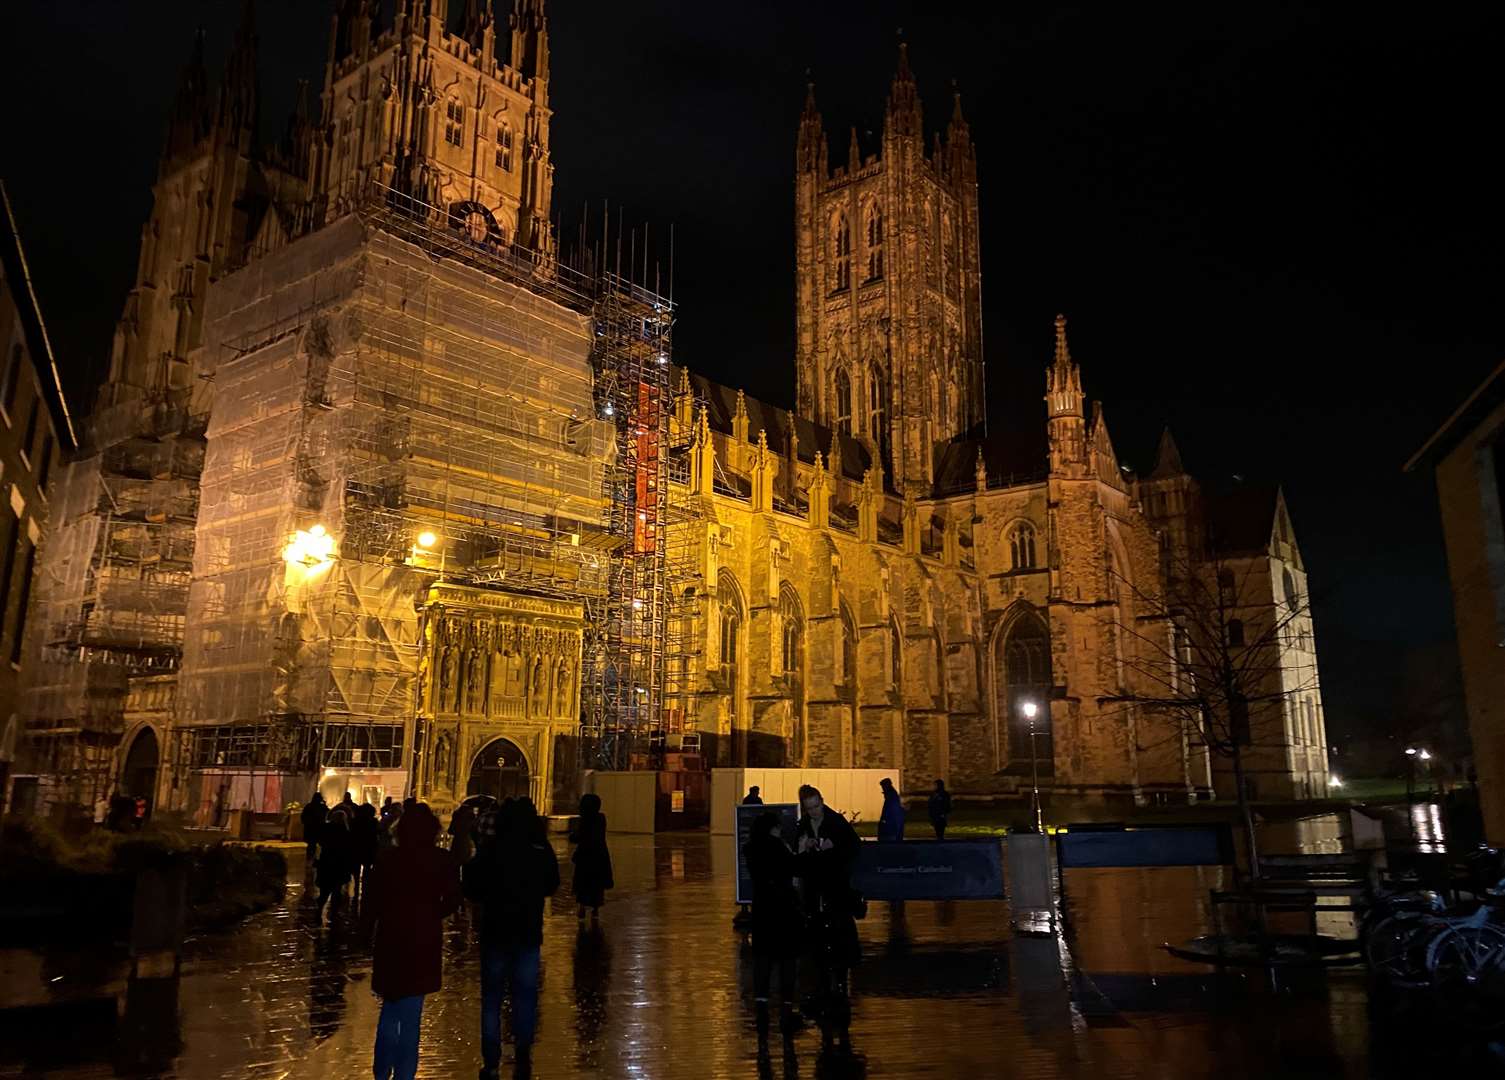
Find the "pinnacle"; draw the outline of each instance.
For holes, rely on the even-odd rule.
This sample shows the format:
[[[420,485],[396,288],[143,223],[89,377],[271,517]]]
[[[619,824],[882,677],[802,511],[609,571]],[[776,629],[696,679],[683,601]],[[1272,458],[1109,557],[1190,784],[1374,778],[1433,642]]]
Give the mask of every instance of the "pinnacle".
[[[1058,314],[1055,319],[1055,363],[1060,364],[1069,364],[1071,360],[1066,331],[1067,321],[1064,314]]]

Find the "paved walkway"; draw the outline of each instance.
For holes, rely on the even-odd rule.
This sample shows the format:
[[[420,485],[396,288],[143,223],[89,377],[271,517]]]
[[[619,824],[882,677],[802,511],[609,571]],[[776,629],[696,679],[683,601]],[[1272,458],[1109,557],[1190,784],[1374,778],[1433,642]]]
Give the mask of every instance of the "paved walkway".
[[[1220,883],[1216,870],[1073,871],[1067,884],[1077,928],[1071,938],[1013,936],[1002,902],[875,904],[860,930],[867,959],[855,975],[854,1059],[837,1069],[818,1062],[818,1032],[802,1033],[794,1060],[775,1060],[770,1075],[983,1078],[1353,1077],[1369,1076],[1369,1028],[1362,977],[1338,974],[1274,994],[1254,980],[1219,984],[1202,968],[1176,961],[1159,946],[1204,931],[1206,890]],[[750,1003],[751,964],[733,931],[729,841],[697,835],[612,839],[617,881],[597,931],[580,931],[569,896],[555,897],[546,920],[537,1077],[709,1078],[759,1076]],[[192,941],[176,1001],[132,1000],[106,1035],[90,1036],[88,1026],[29,1066],[0,1049],[0,1075],[91,1077],[145,1071],[190,1078],[314,1077],[325,1080],[368,1076],[377,1003],[369,991],[370,958],[354,937],[350,909],[321,927],[303,893],[301,856],[294,853],[288,901],[231,934]],[[448,932],[446,990],[427,999],[420,1076],[470,1078],[478,1069],[478,964],[471,923],[462,914]]]

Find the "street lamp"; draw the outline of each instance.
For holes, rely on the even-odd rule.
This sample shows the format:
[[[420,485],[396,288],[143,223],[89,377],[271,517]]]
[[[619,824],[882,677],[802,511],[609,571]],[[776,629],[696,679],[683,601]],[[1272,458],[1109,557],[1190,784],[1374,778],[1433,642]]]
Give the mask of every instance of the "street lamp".
[[[1032,800],[1036,831],[1043,834],[1043,820],[1038,782],[1038,759],[1036,749],[1036,739],[1035,718],[1039,709],[1034,701],[1025,700],[1021,707],[1028,722],[1031,754],[1032,782]]]
[[[417,547],[424,549],[431,549],[438,543],[438,537],[434,532],[426,530],[420,533],[417,538]]]

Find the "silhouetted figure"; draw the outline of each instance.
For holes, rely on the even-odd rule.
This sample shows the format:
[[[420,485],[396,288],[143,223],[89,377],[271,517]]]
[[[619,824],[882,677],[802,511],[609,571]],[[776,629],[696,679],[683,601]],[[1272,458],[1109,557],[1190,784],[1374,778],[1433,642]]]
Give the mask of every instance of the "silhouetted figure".
[[[906,815],[906,811],[898,792],[889,778],[885,778],[879,782],[884,801],[878,825],[878,841],[883,842],[903,841]]]
[[[426,804],[419,804],[402,818],[397,830],[399,845],[381,853],[368,884],[362,919],[368,936],[374,930],[371,990],[382,999],[374,1050],[374,1076],[380,1080],[413,1080],[417,1069],[421,1016],[425,996],[442,988],[442,922],[459,908],[461,897],[459,866],[451,854],[435,846],[441,825]],[[359,810],[370,811],[369,820],[375,828],[375,808],[364,804]]]
[[[757,784],[749,787],[748,792],[742,801],[743,805],[762,805],[763,801],[760,794],[760,788]]]
[[[352,868],[355,876],[358,890],[363,892],[379,853],[379,829],[375,807],[366,802],[356,808],[351,827],[352,852],[353,856]]]
[[[132,817],[134,810],[134,804],[129,798],[123,795],[117,794],[111,797],[109,810],[106,819],[107,828],[111,831],[123,831]]]
[[[331,811],[320,832],[320,852],[317,865],[316,881],[319,892],[318,900],[319,914],[322,919],[325,906],[333,899],[337,905],[351,876],[354,857],[354,850],[349,817],[340,804]]]
[[[590,907],[593,919],[598,917],[607,890],[614,886],[611,861],[606,839],[607,821],[601,810],[601,801],[598,795],[589,792],[581,797],[577,820],[570,839],[576,846],[571,858],[574,864],[572,889],[577,901],[579,918],[584,918],[586,909]]]
[[[493,835],[481,841],[478,853],[464,868],[465,895],[481,904],[482,1017],[481,1034],[483,1063],[482,1080],[495,1080],[501,1060],[501,1006],[509,987],[512,1003],[512,1031],[516,1047],[518,1076],[529,1074],[536,1019],[544,901],[557,890],[560,881],[557,857],[548,843],[531,800],[524,798],[506,804],[497,811]]]
[[[382,848],[389,847],[396,843],[394,830],[403,813],[403,806],[388,797],[381,814],[378,824],[378,845]]]
[[[328,807],[321,793],[315,792],[309,801],[303,808],[300,814],[307,851],[308,866],[312,867],[315,863],[320,834],[328,814]]]
[[[849,1048],[850,1004],[848,993],[848,972],[861,957],[855,922],[855,901],[849,879],[860,841],[843,816],[825,807],[819,790],[804,784],[799,791],[802,813],[798,828],[797,871],[801,880],[810,944],[818,975],[817,1007],[825,1047]]]
[[[928,815],[937,839],[943,841],[951,810],[951,797],[942,779],[936,779],[934,792],[929,797],[927,804]]]
[[[755,820],[744,853],[752,886],[751,934],[754,957],[754,994],[759,1056],[768,1054],[770,988],[773,969],[777,967],[779,975],[781,1030],[786,1044],[792,1040],[796,1027],[794,1005],[797,999],[796,962],[804,937],[804,915],[795,885],[796,857],[780,834],[780,818],[769,810]]]
[[[474,804],[468,801],[455,808],[447,831],[452,838],[450,850],[461,865],[467,863],[475,854],[475,841],[476,811]]]
[[[135,829],[140,830],[147,821],[149,806],[148,801],[144,796],[138,795],[133,801],[133,807],[132,824]]]
[[[220,786],[215,797],[213,808],[214,826],[222,828],[228,826],[229,798],[229,786],[225,784]]]

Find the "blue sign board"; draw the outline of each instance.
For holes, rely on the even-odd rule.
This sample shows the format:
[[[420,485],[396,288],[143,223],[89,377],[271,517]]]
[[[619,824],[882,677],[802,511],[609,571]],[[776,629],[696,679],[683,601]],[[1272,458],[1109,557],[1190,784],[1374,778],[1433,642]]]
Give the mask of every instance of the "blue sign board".
[[[861,844],[853,875],[853,884],[866,898],[876,900],[933,900],[1004,899],[1004,888],[1001,844],[996,840],[973,841],[908,841],[885,843],[865,842]]]
[[[1058,865],[1063,869],[1075,868],[1201,866],[1231,865],[1234,861],[1231,831],[1226,824],[1212,824],[1204,826],[1091,829],[1070,828],[1056,835]]]

